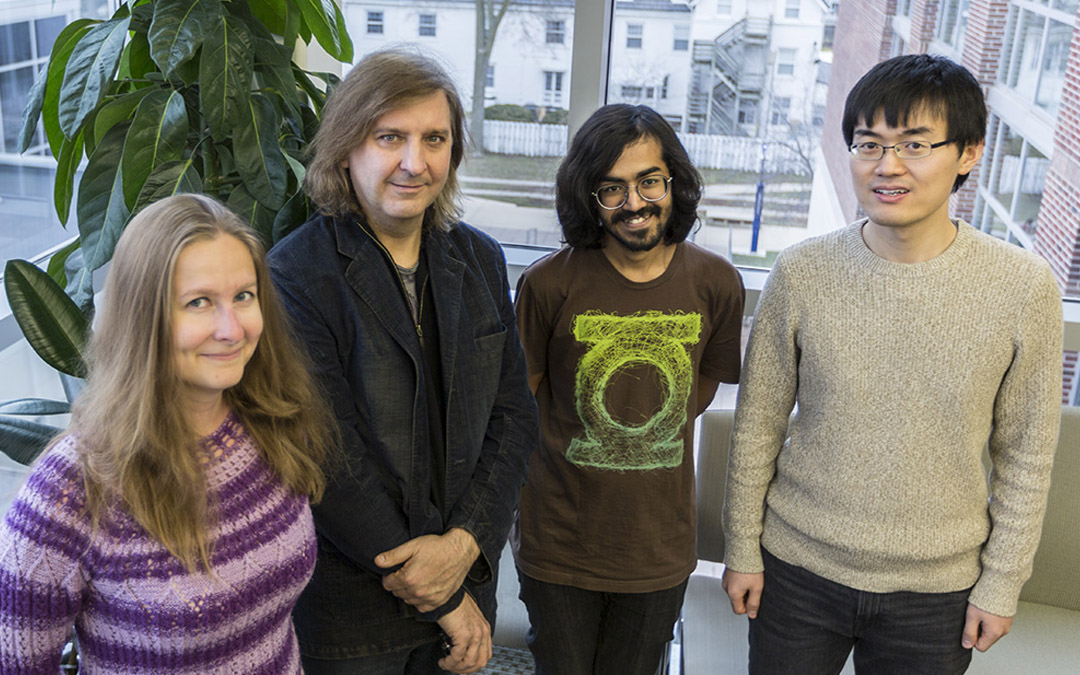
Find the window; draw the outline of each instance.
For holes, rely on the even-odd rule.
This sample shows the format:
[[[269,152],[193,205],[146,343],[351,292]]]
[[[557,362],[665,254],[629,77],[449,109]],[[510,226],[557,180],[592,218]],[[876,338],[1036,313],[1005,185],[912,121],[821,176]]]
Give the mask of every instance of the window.
[[[625,99],[640,99],[643,94],[643,87],[635,85],[621,85],[620,92],[621,97]]]
[[[785,18],[796,19],[800,16],[800,0],[785,0],[785,5],[784,14]]]
[[[65,16],[46,16],[41,18],[0,25],[0,133],[0,153],[16,154],[18,150],[18,141],[22,123],[22,114],[26,104],[28,94],[40,69],[45,66],[54,41],[67,22]],[[25,154],[30,155],[49,155],[40,123]],[[0,185],[15,185],[18,183],[6,183],[7,175],[0,175]],[[13,188],[3,190],[10,194],[18,195],[21,190]]]
[[[824,26],[821,47],[822,51],[830,51],[832,50],[835,38],[836,24],[828,24]]]
[[[670,80],[670,75],[665,75],[662,82],[660,89],[660,99],[668,99],[668,91]],[[681,122],[681,115],[680,117],[680,124]]]
[[[795,62],[797,54],[797,50],[793,48],[779,48],[777,52],[777,75],[784,75],[789,76],[794,75],[795,69]]]
[[[46,65],[56,38],[69,22],[81,16],[94,19],[108,18],[114,10],[106,0],[66,1],[59,2],[6,2],[0,13],[0,128],[0,277],[6,260],[18,258],[35,261],[78,234],[78,218],[73,205],[66,229],[61,226],[53,205],[53,188],[55,181],[55,164],[40,122],[32,134],[26,152],[18,154],[23,111],[26,106],[28,95],[37,76]],[[8,346],[14,338],[0,337],[0,350]]]
[[[732,0],[717,0],[716,9],[717,14],[724,16],[731,15],[733,11],[733,4]]]
[[[780,125],[787,124],[790,112],[791,104],[791,97],[777,97],[773,99],[771,117],[769,122],[773,125]]]
[[[548,71],[544,71],[544,105],[561,105],[562,101],[563,83],[564,72]]]
[[[1000,80],[1027,101],[1031,101],[1051,115],[1056,115],[1064,85],[1069,46],[1073,30],[1072,26],[1055,20],[1044,14],[1046,8],[1026,6],[1022,9],[1014,5],[1011,9],[999,75]]]
[[[419,14],[419,20],[418,35],[424,37],[432,37],[436,36],[436,14]]]
[[[752,125],[756,123],[758,105],[758,101],[754,99],[741,99],[738,105],[738,123],[742,125]]]
[[[910,10],[911,0],[898,0],[897,5],[896,11],[896,15],[901,16],[909,16]]]
[[[643,40],[643,24],[627,24],[627,40],[626,47],[629,49],[641,49]]]
[[[969,4],[969,0],[942,0],[939,5],[934,37],[950,45],[957,50],[961,49],[963,45],[963,38]]]
[[[688,51],[689,47],[690,29],[690,25],[675,25],[674,28],[673,51]]]
[[[545,38],[546,44],[564,44],[565,36],[565,22],[562,20],[546,20]]]
[[[495,87],[495,65],[490,63],[487,67],[485,79],[485,87]]]
[[[984,200],[989,208],[985,208],[977,225],[991,232],[995,223],[990,218],[994,215],[1013,238],[1026,246],[1031,246],[1030,237],[1035,234],[1041,198],[1050,161],[1046,156],[997,116],[991,114],[987,139],[990,148],[989,157],[984,156],[984,168],[980,175],[979,199]]]
[[[367,14],[366,30],[367,34],[384,34],[383,11],[368,11]]]

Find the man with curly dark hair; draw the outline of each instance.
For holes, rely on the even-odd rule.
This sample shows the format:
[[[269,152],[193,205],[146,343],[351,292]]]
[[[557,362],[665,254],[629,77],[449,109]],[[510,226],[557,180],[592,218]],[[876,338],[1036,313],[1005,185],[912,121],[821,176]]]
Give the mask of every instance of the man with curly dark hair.
[[[719,382],[738,382],[744,292],[739,274],[728,261],[685,241],[695,221],[702,183],[672,127],[648,106],[610,105],[599,109],[581,128],[557,174],[556,205],[567,246],[530,266],[519,282],[516,306],[530,381],[541,411],[541,448],[532,457],[515,532],[515,552],[521,586],[531,625],[527,639],[539,674],[582,675],[594,673],[653,674],[680,610],[687,579],[696,564],[692,423],[714,397]]]

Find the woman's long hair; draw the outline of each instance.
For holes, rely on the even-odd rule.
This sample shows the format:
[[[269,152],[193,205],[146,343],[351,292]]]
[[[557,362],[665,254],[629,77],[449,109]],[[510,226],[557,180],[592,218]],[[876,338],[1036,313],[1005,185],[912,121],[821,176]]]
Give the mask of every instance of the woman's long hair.
[[[109,273],[105,305],[89,347],[87,385],[74,406],[70,433],[75,436],[91,520],[97,525],[116,501],[193,573],[200,567],[210,571],[211,545],[207,535],[216,518],[214,505],[209,503],[204,472],[198,458],[199,438],[178,402],[183,384],[175,366],[172,335],[173,277],[180,251],[194,242],[229,236],[241,241],[252,255],[257,279],[257,296],[263,319],[262,335],[239,384],[224,392],[224,400],[253,437],[267,464],[291,491],[319,500],[326,483],[320,465],[334,445],[334,424],[289,333],[264,260],[264,249],[257,236],[224,206],[205,196],[188,194],[169,197],[146,208],[132,219],[118,242]]]

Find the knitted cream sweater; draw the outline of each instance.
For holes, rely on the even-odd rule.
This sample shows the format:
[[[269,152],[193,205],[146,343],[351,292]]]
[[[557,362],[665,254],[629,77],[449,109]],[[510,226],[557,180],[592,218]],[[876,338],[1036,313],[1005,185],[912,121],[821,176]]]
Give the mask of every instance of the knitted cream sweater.
[[[1062,318],[1059,289],[1046,263],[1035,255],[984,234],[960,221],[955,241],[939,256],[919,264],[898,264],[878,257],[864,245],[861,220],[843,229],[793,246],[779,256],[760,299],[747,351],[730,454],[724,512],[728,567],[740,572],[762,571],[761,545],[780,558],[836,582],[865,591],[949,592],[974,586],[969,601],[987,612],[1012,616],[1038,542],[1061,411]],[[981,459],[988,442],[994,470],[988,483]],[[786,426],[795,403],[798,412]]]

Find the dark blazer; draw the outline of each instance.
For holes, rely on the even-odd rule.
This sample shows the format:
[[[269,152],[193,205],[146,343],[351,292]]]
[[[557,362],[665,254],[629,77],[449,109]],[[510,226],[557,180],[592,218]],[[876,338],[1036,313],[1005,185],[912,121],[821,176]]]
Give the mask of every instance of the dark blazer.
[[[316,216],[276,245],[269,255],[272,280],[281,296],[298,339],[310,354],[315,375],[339,420],[345,466],[332,472],[324,499],[313,509],[320,547],[315,574],[293,614],[303,653],[315,657],[344,658],[384,653],[436,639],[438,610],[423,616],[381,587],[382,570],[373,565],[374,556],[423,534],[440,534],[456,526],[473,533],[482,552],[464,584],[494,625],[496,569],[525,477],[528,456],[538,443],[537,409],[528,384],[501,248],[492,238],[461,222],[448,232],[425,232],[421,250],[426,254],[437,319],[446,417],[445,515],[432,502],[423,362],[417,328],[380,243],[354,219]]]

